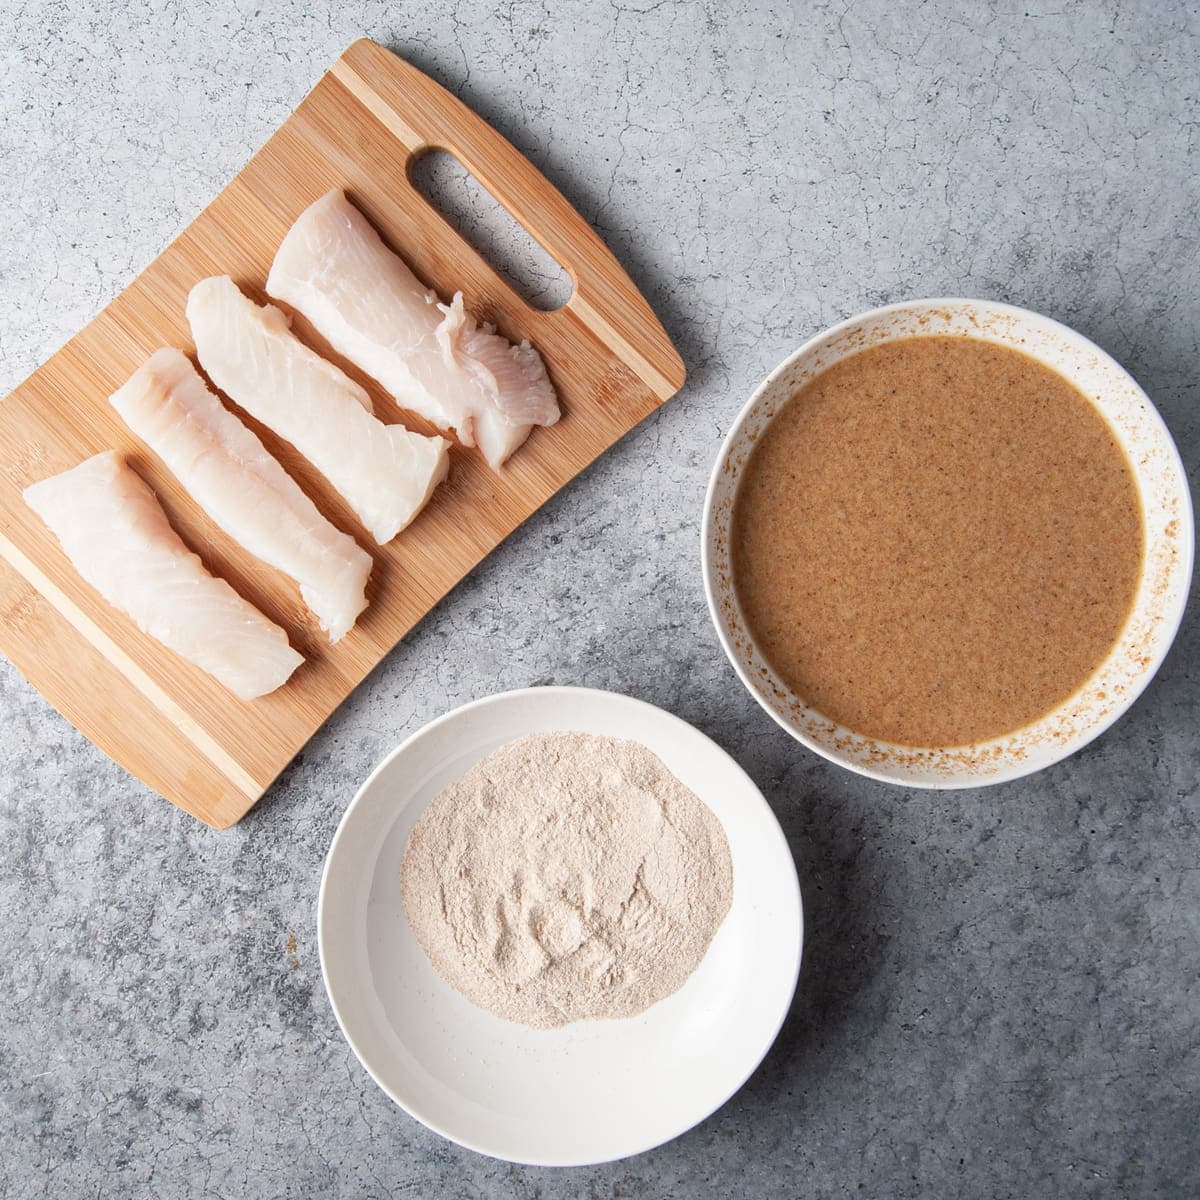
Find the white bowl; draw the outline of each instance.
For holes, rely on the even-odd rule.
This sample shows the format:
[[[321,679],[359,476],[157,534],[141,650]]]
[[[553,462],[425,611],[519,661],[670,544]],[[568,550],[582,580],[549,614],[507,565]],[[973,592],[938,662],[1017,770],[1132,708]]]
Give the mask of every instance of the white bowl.
[[[1174,442],[1148,397],[1121,366],[1082,335],[1046,317],[1010,305],[967,299],[930,299],[895,304],[852,317],[807,341],[764,380],[738,415],[723,444],[709,482],[702,524],[702,567],[709,608],[722,645],[743,684],[776,721],[803,744],[837,764],[871,777],[915,787],[952,788],[998,783],[1036,771],[1069,756],[1107,728],[1132,704],[1158,669],[1178,629],[1188,593],[1194,554],[1193,514],[1186,477]],[[865,347],[902,338],[961,334],[1017,348],[1059,372],[1092,400],[1128,456],[1142,501],[1146,552],[1142,576],[1131,615],[1115,648],[1082,689],[1043,718],[1017,732],[976,746],[918,751],[864,737],[830,721],[789,690],[756,647],[736,598],[730,559],[730,530],[736,493],[746,461],[767,424],[796,391],[822,371]]]
[[[364,1067],[394,1101],[430,1128],[464,1146],[499,1158],[539,1165],[585,1165],[635,1154],[677,1136],[714,1111],[742,1085],[770,1047],[789,1009],[799,970],[802,935],[801,898],[790,850],[769,806],[741,768],[706,736],[672,715],[630,697],[589,689],[552,687],[509,692],[469,704],[429,724],[386,757],[362,786],[343,818],[329,851],[320,891],[318,921],[321,964],[332,1006],[345,1036]],[[731,848],[734,881],[733,904],[699,967],[679,991],[635,1018],[577,1023],[556,1030],[536,1030],[506,1022],[472,1005],[437,976],[407,924],[399,888],[400,863],[409,832],[430,799],[489,752],[526,733],[569,730],[638,740],[650,750],[719,817]]]

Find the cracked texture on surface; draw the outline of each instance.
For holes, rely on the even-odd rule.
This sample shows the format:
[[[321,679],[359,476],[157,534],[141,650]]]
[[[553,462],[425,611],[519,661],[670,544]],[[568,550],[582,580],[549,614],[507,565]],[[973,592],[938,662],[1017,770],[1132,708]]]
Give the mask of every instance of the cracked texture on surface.
[[[923,295],[978,295],[1022,304],[1071,324],[1116,356],[1159,404],[1193,478],[1200,449],[1197,330],[1200,326],[1200,20],[1192,3],[812,4],[564,3],[112,3],[12,0],[0,10],[0,140],[5,166],[0,240],[0,389],[14,386],[134,277],[237,171],[350,41],[365,33],[407,56],[496,124],[596,225],[662,317],[691,371],[686,390],[571,485],[470,576],[354,694],[241,826],[218,835],[149,794],[97,751],[1,663],[0,1195],[215,1197],[937,1196],[1193,1196],[1200,1192],[1200,910],[1197,674],[1200,636],[1190,615],[1157,681],[1119,724],[1074,758],[1027,781],[955,794],[907,792],[848,775],[793,744],[746,696],[721,655],[702,603],[697,530],[706,476],[724,431],[759,377],[822,325],[881,302]],[[340,815],[369,768],[398,741],[453,705],[539,681],[629,690],[696,723],[744,764],[779,814],[797,859],[810,931],[796,1005],[777,1045],[745,1089],[694,1132],[635,1160],[569,1173],[510,1167],[446,1144],[394,1108],[353,1060],[324,997],[316,951],[315,906],[322,861]]]

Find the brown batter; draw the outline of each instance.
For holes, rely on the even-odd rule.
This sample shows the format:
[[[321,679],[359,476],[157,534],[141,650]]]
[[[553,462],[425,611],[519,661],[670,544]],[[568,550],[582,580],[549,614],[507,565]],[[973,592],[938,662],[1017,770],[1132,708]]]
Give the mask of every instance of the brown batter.
[[[1130,611],[1141,568],[1143,541],[1140,502],[1123,452],[1095,407],[1065,379],[1020,352],[969,337],[908,338],[860,351],[809,382],[772,420],[748,462],[735,507],[732,545],[736,591],[756,643],[784,681],[813,708],[855,732],[912,747],[964,746],[1012,731],[1045,715],[1079,688],[1111,650]]]

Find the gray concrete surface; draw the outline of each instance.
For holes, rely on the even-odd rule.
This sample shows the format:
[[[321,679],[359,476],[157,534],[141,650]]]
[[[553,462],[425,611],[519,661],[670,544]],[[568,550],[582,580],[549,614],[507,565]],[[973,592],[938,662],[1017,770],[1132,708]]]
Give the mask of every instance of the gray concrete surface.
[[[821,325],[880,302],[919,295],[964,294],[1012,300],[1071,323],[1122,360],[1160,406],[1194,476],[1200,453],[1196,339],[1200,315],[1200,23],[1194,3],[753,3],[472,4],[233,0],[127,5],[117,0],[2,0],[0,21],[0,385],[14,385],[130,280],[236,171],[350,40],[367,33],[409,57],[494,122],[566,192],[625,262],[675,336],[691,370],[687,390],[554,500],[448,598],[332,719],[242,826],[216,835],[145,791],[77,734],[5,663],[0,672],[0,1195],[19,1197],[911,1197],[1194,1196],[1200,1193],[1200,909],[1197,673],[1200,637],[1193,612],[1158,680],[1118,726],[1074,759],[1025,782],[952,796],[909,792],[857,779],[797,748],[738,687],[705,614],[698,570],[698,516],[708,468],[728,423],[759,376]],[[339,817],[367,769],[398,740],[452,705],[541,680],[630,690],[691,720],[736,755],[763,788],[789,834],[807,900],[810,934],[797,1002],[776,1048],[743,1091],[688,1136],[634,1160],[571,1173],[516,1168],[455,1148],[411,1121],[373,1086],[340,1037],[318,973],[314,915],[320,867]]]

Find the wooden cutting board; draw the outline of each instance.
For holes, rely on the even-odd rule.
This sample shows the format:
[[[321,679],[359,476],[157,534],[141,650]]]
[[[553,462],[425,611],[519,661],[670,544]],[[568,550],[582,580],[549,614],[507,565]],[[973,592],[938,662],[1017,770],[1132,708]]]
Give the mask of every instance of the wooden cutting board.
[[[206,823],[222,829],[238,821],[351,690],[458,581],[549,497],[677,390],[684,380],[683,364],[646,302],[595,233],[538,171],[495,131],[443,88],[378,45],[363,39],[350,47],[273,137],[184,233],[95,319],[5,399],[0,416],[0,648],[35,687],[95,743],[146,784]],[[202,277],[225,273],[259,301],[274,252],[296,216],[326,190],[340,186],[443,300],[460,288],[470,311],[514,341],[526,337],[543,355],[563,406],[563,419],[550,429],[537,429],[499,475],[489,470],[476,450],[452,449],[450,477],[418,520],[387,547],[377,548],[342,500],[286,443],[248,421],[323,511],[375,555],[368,609],[344,640],[331,647],[301,603],[295,585],[232,544],[199,510],[160,461],[126,429],[106,400],[152,350],[164,344],[194,352],[183,310],[189,288]],[[210,568],[285,629],[307,661],[280,691],[255,701],[241,703],[214,680],[142,633],[79,578],[53,537],[21,499],[22,488],[106,448],[117,448],[157,493],[175,528]],[[452,152],[571,276],[575,290],[563,308],[548,313],[531,308],[450,226],[410,182],[409,167],[427,147]],[[381,420],[397,421],[401,414],[382,390],[340,358],[297,316],[295,330],[367,387]],[[418,417],[403,415],[410,428],[432,432]]]

